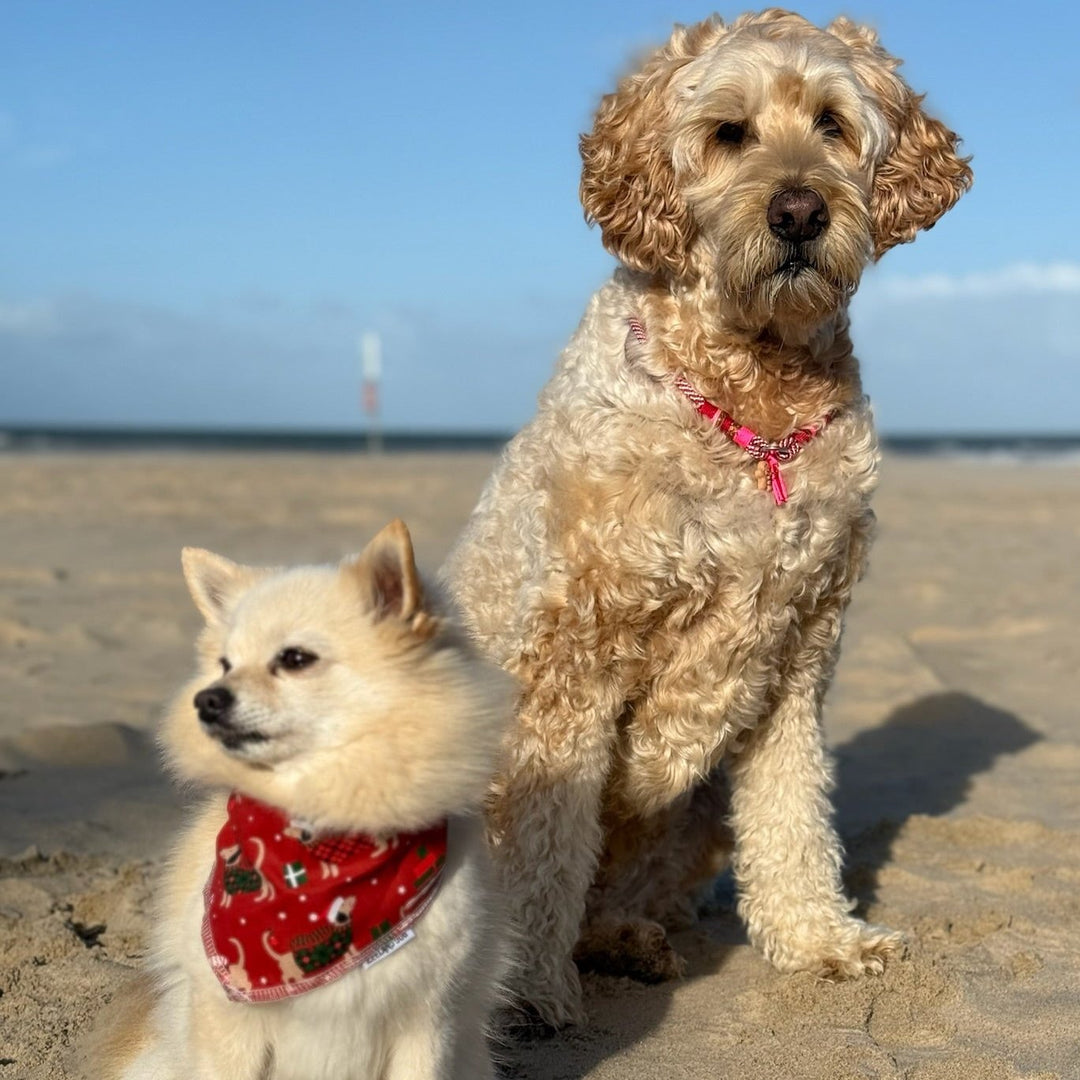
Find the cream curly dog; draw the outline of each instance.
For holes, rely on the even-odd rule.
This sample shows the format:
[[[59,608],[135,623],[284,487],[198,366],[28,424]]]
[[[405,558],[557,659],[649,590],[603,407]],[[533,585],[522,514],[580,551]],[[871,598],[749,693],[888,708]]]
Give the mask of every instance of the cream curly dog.
[[[822,31],[791,12],[771,10],[726,24],[715,18],[680,29],[600,104],[592,132],[581,139],[583,207],[623,265],[594,297],[540,400],[538,415],[506,449],[445,572],[479,643],[520,680],[519,713],[506,764],[491,801],[491,834],[523,940],[517,993],[551,1024],[579,1016],[580,992],[574,957],[653,979],[682,970],[663,932],[692,916],[691,891],[732,857],[749,937],[780,970],[844,976],[880,971],[899,936],[853,918],[841,885],[841,847],[830,821],[830,767],[822,740],[821,705],[837,659],[843,614],[870,544],[877,454],[872,421],[848,334],[848,302],[867,263],[931,225],[958,200],[973,178],[952,131],[926,113],[873,32],[841,18]]]

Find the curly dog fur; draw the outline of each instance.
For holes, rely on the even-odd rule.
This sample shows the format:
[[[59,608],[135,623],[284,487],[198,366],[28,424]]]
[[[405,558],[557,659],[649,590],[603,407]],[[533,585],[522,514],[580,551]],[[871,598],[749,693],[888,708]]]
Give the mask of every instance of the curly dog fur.
[[[517,722],[489,808],[492,841],[521,934],[518,994],[553,1025],[579,1017],[580,991],[574,958],[646,978],[666,978],[683,968],[663,931],[693,917],[692,891],[732,858],[749,937],[779,969],[845,977],[879,971],[899,936],[853,918],[841,884],[841,847],[830,820],[831,773],[821,731],[821,702],[837,660],[843,615],[872,539],[877,446],[848,333],[848,301],[866,264],[935,222],[972,183],[953,132],[927,114],[872,31],[840,18],[822,31],[793,13],[773,9],[726,25],[717,18],[681,28],[601,102],[592,132],[581,138],[584,210],[623,265],[593,298],[540,401],[538,415],[508,446],[444,572],[479,644],[521,681]],[[784,470],[791,498],[779,507],[761,489],[754,461],[702,418],[672,384],[678,372],[745,425],[773,440],[835,412],[835,420]],[[645,325],[645,341],[627,332],[631,316]]]

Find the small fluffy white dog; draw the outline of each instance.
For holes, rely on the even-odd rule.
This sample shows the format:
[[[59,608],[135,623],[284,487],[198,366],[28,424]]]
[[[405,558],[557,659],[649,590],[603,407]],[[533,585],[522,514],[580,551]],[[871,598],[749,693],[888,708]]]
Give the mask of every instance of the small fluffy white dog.
[[[129,1080],[479,1080],[493,1075],[484,1031],[501,974],[500,919],[479,819],[472,815],[484,798],[510,709],[508,677],[478,658],[451,621],[424,596],[405,525],[394,521],[359,556],[332,567],[270,571],[240,566],[203,550],[185,549],[183,566],[192,596],[208,622],[199,642],[199,674],[180,694],[166,719],[161,741],[175,775],[209,792],[176,846],[162,887],[149,969],[113,1011],[119,1016],[95,1056],[93,1076]]]

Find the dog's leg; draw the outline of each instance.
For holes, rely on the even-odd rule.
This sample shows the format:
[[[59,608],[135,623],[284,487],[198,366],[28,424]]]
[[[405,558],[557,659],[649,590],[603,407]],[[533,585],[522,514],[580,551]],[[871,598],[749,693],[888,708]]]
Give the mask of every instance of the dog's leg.
[[[726,743],[735,732],[756,722],[761,714],[763,697],[770,678],[767,658],[774,648],[764,637],[765,628],[757,625],[738,633],[724,623],[732,621],[724,613],[726,598],[716,597],[714,610],[700,610],[692,622],[675,631],[652,635],[647,645],[653,672],[646,694],[635,703],[633,713],[620,735],[610,797],[611,812],[617,819],[653,821],[666,814],[675,801],[701,785],[721,759]]]
[[[215,986],[210,989],[196,988],[191,991],[188,1033],[191,1057],[190,1064],[182,1071],[187,1080],[267,1080],[272,1057],[263,1018],[254,1006],[228,1002]]]
[[[600,804],[610,756],[610,736],[599,722],[596,706],[561,715],[530,714],[530,701],[525,702],[523,722],[527,732],[514,749],[509,777],[498,786],[493,821],[494,855],[518,937],[516,963],[509,983],[516,996],[536,1010],[544,1022],[556,1026],[580,1020],[580,984],[572,956],[584,914],[586,894],[592,882],[601,845]]]
[[[784,672],[769,714],[730,761],[736,878],[740,887],[739,909],[752,940],[779,970],[807,970],[823,976],[850,977],[882,971],[885,959],[899,947],[901,936],[853,918],[841,884],[842,847],[831,823],[831,768],[825,751],[820,720],[821,701],[837,659],[843,604],[835,595],[800,627],[800,642]]]
[[[447,1031],[444,1027],[435,1025],[430,1017],[415,1016],[404,1019],[399,1017],[398,1021],[404,1028],[396,1039],[384,1075],[385,1080],[456,1080],[452,1067],[453,1053]],[[479,1078],[484,1076],[483,1072],[467,1074]]]
[[[693,923],[697,909],[692,893],[724,865],[732,844],[724,824],[726,794],[722,772],[713,775],[728,737],[761,714],[760,688],[767,684],[764,660],[735,641],[718,639],[722,621],[701,609],[676,632],[655,633],[647,642],[651,676],[646,694],[635,702],[632,714],[622,728],[615,750],[616,760],[606,798],[607,850],[599,879],[589,898],[588,924],[578,952],[583,966],[652,981],[681,975],[685,964],[668,942],[665,930]],[[732,669],[739,671],[741,680],[731,678]]]
[[[727,820],[730,808],[730,798],[724,767],[718,766],[691,792],[675,801],[664,815],[666,827],[661,835],[651,834],[633,821],[626,823],[621,831],[638,827],[645,842],[635,854],[633,871],[613,872],[611,876],[625,894],[631,881],[636,910],[670,930],[684,929],[696,923],[703,891],[730,863],[732,839]],[[608,840],[609,848],[614,846],[614,829]]]
[[[625,703],[625,681],[617,663],[596,643],[597,627],[586,625],[580,612],[594,610],[591,598],[572,597],[551,612],[547,626],[532,639],[533,653],[513,666],[522,683],[522,696],[505,770],[494,789],[489,821],[494,855],[518,937],[515,969],[509,988],[547,1023],[557,1027],[580,1018],[580,985],[572,954],[579,932],[602,841],[601,798],[608,775],[616,721]]]
[[[691,792],[679,797],[665,810],[646,819],[635,817],[619,819],[609,811],[604,820],[607,828],[605,856],[594,888],[590,891],[587,920],[577,951],[579,967],[656,982],[682,975],[686,964],[668,941],[666,931],[683,929],[696,923],[702,890],[728,864],[732,844],[726,821],[729,805],[724,768],[718,767]]]

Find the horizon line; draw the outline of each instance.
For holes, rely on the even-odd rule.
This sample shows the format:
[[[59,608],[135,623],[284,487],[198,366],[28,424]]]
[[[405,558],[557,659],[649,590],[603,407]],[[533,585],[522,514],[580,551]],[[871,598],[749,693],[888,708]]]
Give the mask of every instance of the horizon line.
[[[86,424],[10,423],[0,419],[0,451],[33,448],[36,444],[57,447],[63,443],[82,446],[191,445],[249,448],[292,445],[343,449],[362,448],[377,440],[386,449],[430,448],[495,449],[513,439],[517,430],[482,428],[338,428],[324,427],[305,428],[275,425],[201,426],[166,424],[123,425],[114,423]],[[1080,431],[1037,432],[1021,430],[1005,431],[998,427],[986,430],[954,430],[898,429],[879,431],[879,439],[887,449],[954,446],[958,449],[992,449],[996,447],[1050,448],[1080,443]]]

